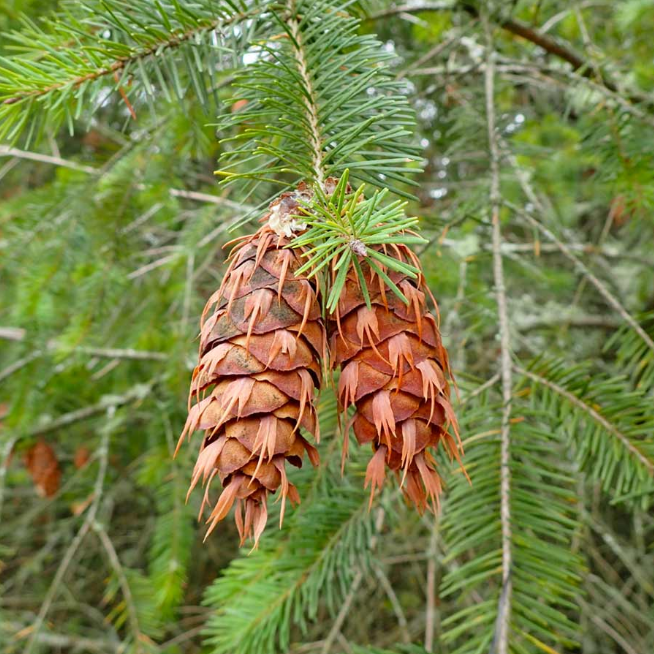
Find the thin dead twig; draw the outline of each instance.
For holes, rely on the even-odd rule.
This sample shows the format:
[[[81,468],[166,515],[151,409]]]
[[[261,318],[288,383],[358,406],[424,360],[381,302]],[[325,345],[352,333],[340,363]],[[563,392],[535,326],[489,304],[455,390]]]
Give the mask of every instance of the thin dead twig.
[[[37,642],[40,630],[67,571],[80,546],[95,520],[102,495],[108,460],[109,442],[109,430],[104,430],[98,452],[99,465],[98,472],[94,488],[93,500],[86,514],[85,520],[65,553],[49,588],[31,630],[31,635],[24,654],[31,654]]]
[[[96,175],[100,174],[99,170],[93,167],[85,165],[56,156],[47,155],[23,150],[7,146],[0,145],[0,157],[11,157],[45,163],[74,170],[79,172],[83,172],[87,174]]]
[[[321,654],[329,654],[333,645],[339,634],[346,619],[355,596],[364,578],[363,570],[358,570],[351,584],[350,590],[344,600],[340,610],[334,621],[331,630],[322,645]],[[374,551],[385,517],[385,510],[381,507],[377,510],[375,522],[375,531],[370,540],[370,549]]]

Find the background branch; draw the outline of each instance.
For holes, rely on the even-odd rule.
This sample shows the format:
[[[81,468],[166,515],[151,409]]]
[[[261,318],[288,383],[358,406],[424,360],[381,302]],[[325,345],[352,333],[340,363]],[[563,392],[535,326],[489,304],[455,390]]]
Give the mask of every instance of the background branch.
[[[514,18],[503,18],[499,15],[491,15],[491,20],[495,20],[499,26],[507,31],[528,41],[538,46],[548,53],[570,64],[572,69],[584,77],[595,80],[609,90],[618,94],[623,92],[616,83],[609,78],[605,72],[598,80],[594,66],[570,46]],[[476,18],[480,15],[476,6],[467,2],[427,2],[423,3],[399,5],[371,14],[370,19],[377,20],[394,16],[400,14],[410,14],[459,10],[463,11]],[[654,101],[649,97],[639,93],[629,92],[625,97],[631,102],[638,104],[642,103],[652,107]]]
[[[96,518],[103,490],[107,466],[110,437],[109,430],[105,429],[98,451],[98,472],[93,493],[93,499],[87,511],[81,527],[67,549],[59,565],[48,590],[35,621],[30,627],[30,636],[24,654],[31,654],[37,642],[40,631],[56,594],[61,591],[61,585],[68,569],[78,550]]]
[[[495,115],[494,64],[494,51],[492,31],[488,19],[485,15],[483,19],[486,38],[486,63],[485,86],[487,126],[490,155],[491,183],[490,192],[490,218],[492,223],[493,269],[499,324],[499,335],[501,348],[500,365],[503,403],[501,425],[500,486],[502,538],[502,590],[498,604],[495,641],[498,654],[508,654],[512,591],[511,571],[513,563],[512,546],[511,501],[511,442],[510,425],[513,389],[510,332],[502,254],[502,240],[500,220],[502,201],[500,187],[500,156]]]

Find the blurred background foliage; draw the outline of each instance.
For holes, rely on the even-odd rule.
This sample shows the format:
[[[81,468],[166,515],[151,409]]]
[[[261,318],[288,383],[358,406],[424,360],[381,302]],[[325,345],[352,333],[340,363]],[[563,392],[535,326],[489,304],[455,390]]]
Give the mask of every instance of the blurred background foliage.
[[[334,399],[327,391],[321,403],[323,469],[293,473],[304,500],[279,533],[272,519],[258,552],[239,551],[235,527],[226,523],[203,545],[196,520],[199,496],[184,504],[194,448],[170,458],[184,419],[200,312],[222,277],[225,242],[250,230],[274,190],[264,184],[246,197],[238,185],[221,187],[213,174],[222,149],[213,124],[230,110],[230,76],[251,59],[249,22],[217,39],[213,21],[237,12],[236,4],[91,1],[82,6],[39,0],[6,0],[0,7],[0,54],[21,59],[21,69],[0,60],[1,99],[40,89],[39,101],[0,104],[0,459],[0,652],[309,653],[496,652],[496,618],[502,609],[499,355],[489,196],[492,175],[484,72],[492,59],[501,198],[502,254],[506,281],[514,381],[511,430],[513,588],[509,652],[647,654],[654,651],[654,428],[654,48],[654,7],[649,0],[600,1],[522,0],[500,3],[414,2],[403,5],[367,0],[349,8],[361,18],[360,32],[377,33],[416,113],[425,168],[408,211],[418,216],[429,245],[419,248],[428,281],[440,304],[443,334],[461,390],[459,413],[471,486],[455,468],[449,471],[441,516],[418,516],[389,488],[369,514],[358,452],[341,479]],[[103,74],[74,89],[78,99],[51,89],[94,64],[100,70],[127,53],[134,60],[116,76]],[[62,61],[55,72],[39,72],[44,53],[54,51]],[[169,35],[193,32],[188,44]],[[257,9],[255,3],[239,3],[238,11]]]

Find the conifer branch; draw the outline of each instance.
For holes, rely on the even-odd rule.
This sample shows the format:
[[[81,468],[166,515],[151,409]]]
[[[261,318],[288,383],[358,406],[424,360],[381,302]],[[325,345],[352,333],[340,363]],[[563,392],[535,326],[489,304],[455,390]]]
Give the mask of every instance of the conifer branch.
[[[104,429],[98,452],[99,466],[93,493],[93,499],[88,509],[83,523],[67,549],[55,574],[35,621],[31,627],[31,635],[25,650],[25,654],[31,654],[37,642],[39,633],[56,595],[60,590],[62,581],[80,546],[94,523],[98,511],[103,490],[108,460],[110,433],[109,429]]]
[[[309,125],[315,183],[324,191],[325,177],[323,158],[323,147],[319,125],[318,110],[315,91],[310,76],[302,34],[299,27],[295,0],[289,0],[289,7],[290,17],[287,22],[293,42],[292,50],[297,63],[297,67],[306,92],[301,96],[305,108],[307,121]]]
[[[500,515],[502,527],[502,589],[498,606],[497,631],[495,635],[498,654],[509,654],[509,632],[511,615],[512,583],[511,579],[512,559],[511,494],[511,472],[510,468],[511,446],[510,425],[513,388],[511,357],[510,333],[502,255],[502,238],[500,220],[502,200],[500,193],[500,154],[496,128],[494,91],[494,53],[492,32],[487,16],[483,17],[486,39],[486,58],[485,91],[488,138],[490,154],[491,178],[490,198],[492,229],[493,259],[493,271],[498,312],[501,351],[500,358],[503,403],[502,414],[500,448]]]
[[[102,88],[111,84],[134,119],[137,115],[130,99],[138,88],[152,109],[156,90],[151,77],[169,102],[175,95],[180,101],[185,93],[184,86],[192,87],[202,105],[206,105],[215,89],[212,81],[206,83],[205,76],[212,79],[219,66],[215,54],[226,49],[217,40],[235,38],[230,28],[265,11],[266,1],[249,7],[238,0],[203,0],[189,5],[152,3],[146,0],[135,0],[129,4],[118,0],[104,0],[101,11],[76,10],[44,21],[44,27],[27,22],[22,31],[10,35],[21,54],[0,59],[0,137],[14,143],[26,131],[26,142],[42,136],[45,123],[55,132],[64,120],[71,132],[83,109],[92,112],[105,105],[107,99],[99,95]],[[175,61],[175,53],[180,51],[180,61]]]
[[[0,436],[0,503],[9,595],[1,602],[0,637],[19,624],[16,648],[95,648],[109,651],[201,647],[217,654],[342,651],[352,654],[414,654],[420,646],[390,646],[389,620],[399,641],[424,638],[424,647],[454,654],[648,650],[651,552],[646,547],[654,524],[648,512],[654,487],[653,338],[649,319],[651,263],[642,219],[652,204],[644,105],[630,104],[620,62],[603,55],[619,51],[641,81],[651,71],[627,30],[640,27],[633,14],[616,29],[607,24],[615,7],[587,13],[588,34],[598,39],[598,67],[573,62],[500,23],[511,15],[502,2],[419,2],[387,10],[387,17],[428,5],[461,10],[436,22],[449,32],[436,48],[387,22],[378,26],[398,49],[383,45],[333,0],[160,0],[104,0],[76,7],[43,44],[19,42],[17,61],[53,77],[23,88],[34,92],[99,70],[211,19],[211,8],[260,11],[235,29],[200,31],[186,41],[89,81],[0,105],[0,133],[32,129],[46,136],[93,113],[102,139],[130,117],[118,94],[123,91],[142,120],[146,100],[157,113],[155,135],[146,120],[116,154],[89,139],[62,137],[62,148],[0,148],[0,175],[13,186],[0,212],[8,297],[6,323],[28,328],[0,327],[0,341],[17,341],[0,365],[1,390],[16,402]],[[461,343],[454,367],[465,378],[458,412],[470,486],[462,474],[450,473],[437,529],[386,502],[389,527],[377,538],[361,482],[367,471],[354,442],[346,477],[340,476],[339,438],[323,438],[320,468],[287,469],[302,498],[279,533],[272,524],[256,552],[236,554],[229,529],[200,550],[193,545],[196,529],[168,457],[181,408],[175,382],[139,384],[137,377],[191,343],[184,327],[215,278],[216,248],[229,227],[258,213],[281,190],[285,206],[300,202],[302,230],[291,239],[309,285],[327,306],[338,307],[356,280],[331,276],[357,263],[350,253],[415,248],[435,294],[451,298],[442,329]],[[82,485],[78,517],[42,525],[36,514],[68,512],[74,491],[89,469],[68,475],[82,445],[96,452],[110,407],[118,405],[130,446],[121,449],[119,487],[138,500],[110,524],[84,524],[98,495]],[[66,482],[45,501],[37,499],[20,465],[16,441],[55,434]],[[186,98],[197,82],[209,94],[227,80],[235,95],[219,120],[219,149]],[[419,190],[433,247],[423,247],[395,194],[406,193],[421,155],[430,165]],[[431,58],[437,66],[419,72],[448,76],[399,84],[390,67],[407,51],[417,63]],[[234,326],[255,286],[275,275],[266,270],[231,286]],[[27,178],[8,166],[25,159],[80,172]],[[219,151],[231,189],[229,194],[207,188],[206,165]],[[194,606],[203,570],[219,556],[222,571],[206,594],[207,613]],[[599,291],[570,309],[565,291],[578,275]],[[612,244],[590,245],[609,204],[616,207]],[[336,403],[331,395],[315,407],[325,436],[335,432]],[[529,29],[542,36],[564,2],[545,3]],[[272,318],[284,304],[303,306],[298,292],[270,287]],[[405,275],[409,289],[419,268],[401,261],[397,271],[376,260],[392,282]],[[294,388],[295,373],[240,371],[262,385],[274,377]],[[96,383],[98,358],[131,361]],[[360,374],[383,381],[371,357],[357,356]],[[106,612],[88,607],[107,573]],[[311,380],[318,380],[321,355],[305,335],[309,351]],[[420,118],[416,149],[407,92],[413,95]],[[50,583],[73,578],[76,594],[66,599]],[[68,572],[41,566],[54,551]],[[75,572],[90,554],[107,565]],[[379,279],[365,284],[374,313]],[[427,597],[404,603],[403,597],[426,585]],[[43,598],[50,604],[34,631],[27,614],[44,612]],[[131,22],[123,30],[110,15],[115,7]],[[615,334],[572,331],[568,326],[617,330]],[[391,405],[416,401],[400,392],[390,394]],[[94,160],[67,155],[91,145]],[[620,89],[613,92],[602,83],[607,71]],[[216,457],[213,490],[224,480]],[[410,363],[405,384],[421,383]],[[531,352],[544,354],[529,365],[518,360]],[[269,503],[271,521],[279,517],[281,503]],[[186,255],[207,246],[205,261]],[[513,81],[529,92],[505,94]],[[257,417],[247,445],[259,438]],[[102,499],[112,490],[107,468]],[[385,592],[362,596],[378,582]],[[550,36],[565,49],[577,43]],[[246,408],[260,416],[259,398]],[[150,351],[110,345],[139,344]],[[361,393],[364,377],[350,388]],[[78,29],[79,43],[65,36]],[[375,405],[358,408],[375,416]],[[20,592],[31,583],[33,598]]]
[[[130,56],[120,57],[113,62],[83,75],[75,76],[39,89],[20,91],[9,97],[3,99],[2,104],[9,105],[14,104],[26,99],[39,97],[51,93],[56,92],[68,87],[76,88],[86,83],[98,80],[103,77],[116,75],[130,65],[148,58],[167,50],[178,47],[187,42],[198,34],[216,29],[221,21],[217,19],[178,35],[172,34],[167,38],[149,47],[135,50]]]
[[[100,402],[82,408],[62,415],[42,425],[38,425],[33,427],[27,431],[26,436],[30,436],[43,435],[86,419],[129,403],[143,399],[147,396],[154,382],[143,384],[138,384],[122,395],[113,396],[111,395],[104,396]]]
[[[95,81],[108,76],[114,76],[132,65],[152,57],[161,55],[165,51],[177,48],[191,41],[198,36],[214,30],[220,26],[227,27],[234,23],[245,19],[259,12],[260,8],[233,14],[229,17],[222,16],[214,19],[202,19],[196,22],[195,26],[181,33],[171,32],[167,34],[163,33],[157,40],[145,47],[136,48],[127,56],[118,57],[113,61],[81,75],[73,75],[66,79],[34,89],[19,90],[8,97],[4,97],[0,94],[1,104],[8,105],[14,104],[27,99],[38,97],[68,88],[76,88],[86,83]],[[78,44],[74,41],[70,46]]]
[[[597,67],[583,57],[569,45],[514,18],[504,18],[500,15],[492,17],[501,28],[538,46],[548,53],[569,64],[573,71],[625,99],[631,104],[647,104],[650,108],[654,107],[654,99],[646,95],[633,91],[629,92],[626,96],[622,96],[621,90],[616,83],[605,74],[598,75]],[[479,18],[480,14],[479,9],[473,3],[464,1],[419,3],[395,6],[371,15],[370,19],[386,18],[400,14],[413,14],[427,12],[453,11],[460,10],[465,12],[474,18]]]
[[[84,354],[95,357],[102,358],[131,360],[154,361],[164,361],[168,359],[168,355],[163,352],[140,350],[129,348],[104,348],[78,345],[74,347],[72,351],[79,354]],[[20,342],[25,340],[27,336],[26,329],[20,328],[0,327],[0,340],[8,340]],[[61,350],[61,345],[56,339],[52,339],[46,343],[46,350],[56,352]],[[40,350],[36,350],[26,357],[26,364],[38,357],[46,353]],[[0,371],[0,380],[4,379],[5,373]]]
[[[4,499],[5,482],[8,469],[13,448],[18,438],[18,437],[14,435],[6,438],[0,456],[1,457],[0,464],[0,520],[2,515],[2,510]]]
[[[603,282],[599,280],[565,243],[556,237],[554,233],[529,213],[512,204],[507,203],[512,209],[556,245],[559,249],[574,265],[577,270],[590,282],[642,340],[650,350],[654,351],[654,341],[645,331]],[[529,200],[539,211],[544,217],[545,209],[517,163],[514,157],[510,156],[510,160],[520,184]]]
[[[352,178],[384,188],[404,197],[412,197],[401,187],[416,184],[412,177],[421,158],[420,151],[409,139],[416,120],[398,82],[387,67],[391,57],[373,36],[358,33],[359,21],[326,0],[287,0],[282,4],[272,6],[270,25],[265,28],[267,40],[259,39],[251,46],[259,51],[257,60],[247,69],[236,73],[233,87],[239,92],[232,100],[237,109],[222,117],[217,129],[225,134],[220,170],[216,171],[228,184],[242,179],[252,190],[264,182],[294,188],[302,181],[314,181],[320,190],[328,177],[340,178],[348,169]]]
[[[620,441],[624,448],[640,462],[652,477],[654,477],[654,461],[649,458],[644,452],[639,449],[632,439],[631,439],[603,416],[599,411],[585,402],[581,399],[558,384],[542,376],[518,366],[512,366],[516,373],[529,379],[536,383],[548,388],[563,398],[572,405],[581,410],[606,431]]]
[[[570,47],[516,19],[510,18],[504,19],[499,16],[497,22],[500,27],[537,45],[547,52],[569,63],[575,70],[580,69],[586,70],[588,66],[584,59]],[[400,5],[378,12],[370,16],[371,19],[387,18],[399,14],[409,14],[461,10],[466,12],[474,18],[479,18],[479,9],[469,2],[458,2],[445,2],[419,3]]]
[[[0,145],[0,157],[14,157],[20,159],[30,160],[67,168],[92,175],[96,175],[102,173],[98,169],[72,161],[63,159],[61,157],[53,156],[22,150],[15,148]]]
[[[321,654],[329,654],[333,645],[345,622],[349,613],[351,605],[358,590],[364,579],[364,574],[362,570],[358,570],[353,579],[348,593],[343,601],[340,609],[324,642],[321,650]],[[380,507],[376,513],[374,526],[375,531],[370,539],[370,549],[374,550],[376,546],[385,517],[385,513],[384,509]]]
[[[118,579],[123,597],[127,610],[130,626],[135,642],[141,642],[144,637],[141,631],[137,612],[129,583],[126,575],[115,548],[104,527],[98,522],[94,520],[92,524],[92,528],[97,535],[106,553],[110,563]]]

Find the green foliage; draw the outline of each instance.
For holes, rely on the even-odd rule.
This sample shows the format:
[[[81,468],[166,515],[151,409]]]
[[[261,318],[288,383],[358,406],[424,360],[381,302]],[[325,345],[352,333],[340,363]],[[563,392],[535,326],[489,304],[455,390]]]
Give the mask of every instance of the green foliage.
[[[621,368],[628,373],[636,389],[640,389],[646,393],[648,389],[654,388],[654,351],[643,341],[642,337],[629,328],[623,328],[616,331],[605,347],[606,353],[616,349],[616,356]],[[639,322],[648,334],[654,334],[654,314],[645,314]]]
[[[590,374],[588,365],[571,366],[562,361],[539,360],[533,363],[523,381],[530,383],[534,405],[551,416],[556,414],[561,424],[560,430],[567,434],[574,445],[581,467],[597,480],[615,501],[637,497],[647,508],[654,488],[654,443],[648,436],[654,428],[654,417],[651,411],[651,398],[639,391],[631,391],[625,379],[620,377],[607,378],[600,373]]]
[[[443,528],[448,548],[443,564],[452,566],[443,580],[442,593],[445,598],[453,598],[458,609],[443,621],[443,640],[458,654],[491,650],[497,641],[497,611],[511,610],[510,652],[547,651],[547,647],[573,647],[581,634],[575,620],[583,568],[580,556],[570,549],[570,543],[580,529],[574,479],[570,470],[560,466],[561,443],[540,425],[545,414],[538,414],[521,405],[514,410],[526,422],[516,422],[512,429],[511,456],[511,542],[513,559],[510,575],[512,594],[510,599],[505,596],[502,583],[502,527],[500,519],[500,441],[492,420],[483,417],[494,414],[487,398],[476,406],[468,408],[463,420],[483,433],[469,437],[473,442],[466,450],[466,465],[471,483],[457,475],[449,493],[445,510]]]
[[[42,24],[26,18],[21,30],[8,35],[14,55],[0,60],[0,139],[14,141],[24,133],[27,144],[40,138],[45,127],[53,134],[63,122],[72,134],[75,121],[107,104],[112,93],[123,97],[126,114],[137,117],[129,98],[143,94],[153,110],[161,95],[169,102],[183,100],[190,88],[201,103],[208,105],[215,90],[215,74],[224,53],[230,52],[234,37],[228,28],[258,13],[237,0],[205,1],[192,3],[105,0],[95,5],[67,4],[65,11]]]
[[[233,111],[218,124],[219,133],[230,134],[221,142],[226,146],[218,173],[228,181],[271,182],[294,188],[300,180],[317,182],[320,187],[328,176],[340,177],[347,168],[353,178],[406,195],[405,186],[416,183],[410,177],[418,171],[412,162],[419,160],[419,151],[409,140],[415,123],[412,111],[388,67],[392,57],[372,35],[359,33],[359,22],[330,2],[301,0],[271,6],[269,40],[257,40],[252,46],[253,64],[235,74],[234,87],[240,91],[231,99]]]
[[[149,570],[152,580],[156,610],[161,619],[175,619],[177,609],[183,600],[190,562],[195,529],[190,515],[185,507],[186,481],[177,463],[170,472],[170,458],[174,449],[170,440],[168,446],[151,450],[140,474],[140,480],[143,485],[155,489],[155,498],[157,515],[151,542],[149,557],[150,561]],[[170,424],[163,427],[172,440]]]
[[[138,571],[129,569],[121,569],[122,579],[115,574],[110,578],[104,594],[103,602],[112,607],[106,618],[118,629],[125,625],[134,630],[131,638],[135,641],[133,645],[135,651],[147,649],[141,645],[147,645],[151,637],[158,637],[161,633],[161,617],[154,599],[154,588],[151,580]],[[130,595],[126,596],[124,583]]]
[[[411,645],[397,645],[392,650],[382,649],[374,647],[365,647],[355,646],[352,651],[356,654],[425,654],[426,650],[422,647]]]
[[[402,243],[412,245],[426,243],[425,239],[414,232],[405,233],[410,228],[416,228],[418,221],[414,218],[407,218],[403,210],[406,203],[399,200],[383,205],[388,189],[375,192],[370,198],[364,199],[365,184],[352,193],[347,193],[349,173],[346,169],[332,195],[328,196],[318,188],[312,201],[297,218],[307,224],[307,230],[293,241],[292,246],[306,248],[307,261],[298,269],[299,273],[307,273],[310,278],[323,270],[332,270],[336,275],[331,282],[325,304],[326,311],[330,313],[335,310],[344,287],[347,273],[351,267],[355,267],[368,307],[370,300],[358,256],[362,256],[403,302],[408,303],[401,291],[392,281],[386,271],[391,270],[405,273],[414,278],[420,273],[416,267],[407,262],[401,262],[376,249],[380,246]]]

